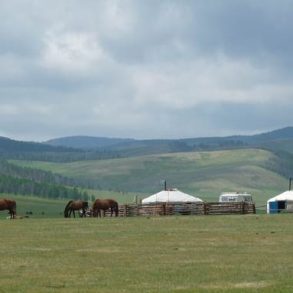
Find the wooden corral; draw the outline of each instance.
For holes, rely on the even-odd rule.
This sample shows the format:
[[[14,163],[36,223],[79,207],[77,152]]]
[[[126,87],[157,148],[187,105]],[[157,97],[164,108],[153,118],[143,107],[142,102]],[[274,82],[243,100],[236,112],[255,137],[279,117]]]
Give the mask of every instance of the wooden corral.
[[[234,203],[236,202],[227,203],[211,202],[209,203],[169,203],[147,204],[127,204],[119,206],[119,216],[123,217],[140,216],[155,216],[188,215],[218,215],[241,214],[255,214],[255,203],[240,202]],[[110,216],[110,213],[106,211],[106,216]]]

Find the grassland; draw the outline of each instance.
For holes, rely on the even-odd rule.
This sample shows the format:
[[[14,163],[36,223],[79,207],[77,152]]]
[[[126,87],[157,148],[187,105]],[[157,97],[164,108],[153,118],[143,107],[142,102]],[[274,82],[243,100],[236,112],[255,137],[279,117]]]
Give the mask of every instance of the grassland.
[[[63,217],[63,212],[65,205],[68,202],[65,200],[59,200],[45,199],[36,197],[26,196],[17,196],[9,194],[1,194],[1,198],[7,198],[14,199],[17,204],[17,215],[24,217],[26,216],[32,218],[52,218]],[[0,219],[5,219],[8,215],[8,211],[6,210],[0,212]]]
[[[263,215],[235,216],[196,216],[137,218],[71,219],[42,219],[0,220],[1,239],[0,246],[0,292],[135,292],[176,292],[180,293],[203,292],[293,292],[293,286],[293,237],[292,214],[271,216]]]
[[[17,215],[24,217],[26,216],[30,218],[58,218],[63,217],[63,213],[65,206],[69,200],[56,200],[36,197],[28,196],[18,196],[10,194],[0,194],[0,198],[9,198],[15,200],[17,204]],[[120,203],[130,203],[134,201],[134,194],[130,193],[123,193],[104,191],[97,191],[89,190],[90,194],[92,194],[97,198],[111,198],[115,199]],[[0,219],[3,219],[9,216],[7,210],[3,211],[0,211]],[[90,200],[89,202],[90,206],[92,203]]]
[[[207,152],[199,152],[177,153],[106,160],[84,161],[69,163],[54,163],[31,161],[13,161],[13,163],[22,166],[42,169],[58,173],[65,176],[89,180],[93,180],[99,184],[102,190],[110,190],[124,192],[141,192],[149,194],[159,191],[163,186],[159,184],[161,179],[166,179],[169,187],[176,187],[184,191],[195,195],[207,201],[217,200],[220,193],[224,191],[246,191],[252,193],[258,206],[264,206],[267,200],[283,191],[287,188],[287,179],[272,171],[270,167],[272,166],[277,158],[270,152],[258,149],[243,149],[241,150],[234,150]]]

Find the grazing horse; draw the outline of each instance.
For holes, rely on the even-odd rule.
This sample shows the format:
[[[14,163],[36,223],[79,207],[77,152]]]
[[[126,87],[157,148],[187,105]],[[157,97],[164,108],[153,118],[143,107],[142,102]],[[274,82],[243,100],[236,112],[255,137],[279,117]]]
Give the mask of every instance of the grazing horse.
[[[73,201],[75,200],[70,200],[67,204],[64,210],[64,218],[71,217],[71,213],[73,212],[74,219],[75,217],[75,211],[78,210],[82,210],[82,212],[80,215],[80,217],[85,217],[86,215],[86,209],[88,209],[88,202],[86,201],[79,200]]]
[[[8,210],[10,215],[10,219],[14,219],[16,215],[16,202],[14,200],[6,199],[0,199],[0,210]]]
[[[103,210],[103,214],[105,217],[105,212],[110,209],[111,213],[111,218],[113,214],[114,211],[116,218],[118,215],[118,204],[115,200],[111,199],[96,199],[93,204],[92,210],[93,212],[93,216],[96,217],[101,217],[101,210]]]

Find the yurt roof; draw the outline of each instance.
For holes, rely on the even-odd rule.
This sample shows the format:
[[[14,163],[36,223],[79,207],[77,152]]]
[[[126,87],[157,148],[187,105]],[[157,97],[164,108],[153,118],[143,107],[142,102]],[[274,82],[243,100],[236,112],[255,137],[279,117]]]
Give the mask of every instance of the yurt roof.
[[[287,191],[286,191],[268,200],[268,202],[277,201],[284,201],[288,200],[293,201],[293,191],[291,190]]]
[[[168,190],[163,190],[146,198],[142,199],[142,203],[146,203],[165,202],[202,202],[202,200],[196,197],[182,192],[177,189],[172,189]]]

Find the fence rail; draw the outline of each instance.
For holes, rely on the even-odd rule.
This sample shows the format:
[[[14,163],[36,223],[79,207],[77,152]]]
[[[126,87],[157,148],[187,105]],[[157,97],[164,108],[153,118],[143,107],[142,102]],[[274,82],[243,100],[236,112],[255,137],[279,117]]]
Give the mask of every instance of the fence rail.
[[[119,206],[119,216],[125,217],[140,216],[153,216],[176,215],[217,215],[240,214],[255,214],[255,203],[238,202],[240,203],[227,203],[211,202],[209,203],[170,203],[148,204],[127,204]]]

